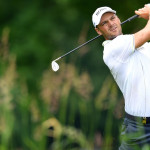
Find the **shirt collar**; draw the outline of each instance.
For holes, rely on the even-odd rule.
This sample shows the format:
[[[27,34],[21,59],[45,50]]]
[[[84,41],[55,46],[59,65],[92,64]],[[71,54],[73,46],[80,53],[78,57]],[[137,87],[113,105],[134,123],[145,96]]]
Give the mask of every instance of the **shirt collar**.
[[[111,41],[112,40],[107,40],[103,42],[102,45],[103,47]]]

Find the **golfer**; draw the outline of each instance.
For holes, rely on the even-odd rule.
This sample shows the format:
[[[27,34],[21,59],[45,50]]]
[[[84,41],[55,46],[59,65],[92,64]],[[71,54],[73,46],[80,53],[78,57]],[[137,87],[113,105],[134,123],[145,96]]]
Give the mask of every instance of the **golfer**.
[[[143,8],[136,11],[135,12],[139,17],[147,20],[146,26],[141,30],[134,34],[123,35],[120,20],[116,14],[116,11],[108,7],[101,7],[97,9],[94,13],[92,17],[93,24],[97,33],[105,38],[105,40],[103,43],[104,49],[103,54],[103,58],[105,63],[108,67],[116,82],[123,94],[125,102],[125,116],[124,121],[122,127],[122,131],[121,135],[122,139],[121,145],[118,150],[141,150],[146,145],[150,145],[150,43],[147,42],[150,40],[150,5],[148,4]]]

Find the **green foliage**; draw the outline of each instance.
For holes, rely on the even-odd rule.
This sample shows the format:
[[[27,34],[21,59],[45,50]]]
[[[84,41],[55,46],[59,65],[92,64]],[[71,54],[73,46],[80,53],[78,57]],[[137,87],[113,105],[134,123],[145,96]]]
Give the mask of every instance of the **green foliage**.
[[[112,100],[116,100],[117,95],[116,86],[112,84],[112,79],[108,77],[105,82],[110,82],[110,87],[104,84],[102,89],[106,89],[105,97],[103,96],[103,92],[100,91],[96,100],[92,94],[94,88],[88,73],[86,72],[79,73],[73,64],[62,63],[62,67],[64,68],[57,73],[47,70],[43,73],[42,78],[38,84],[40,88],[38,95],[31,94],[28,89],[26,82],[17,72],[16,59],[15,55],[9,54],[8,41],[9,30],[6,28],[3,33],[0,52],[1,59],[0,63],[1,67],[0,82],[0,141],[0,148],[3,150],[12,149],[40,149],[42,150],[46,148],[55,150],[60,149],[78,149],[80,148],[93,149],[94,145],[93,139],[96,133],[99,140],[97,145],[102,146],[101,136],[104,129],[103,126],[99,128],[101,121],[108,115],[100,116],[101,112],[108,109],[105,106],[97,107],[97,101],[101,101],[102,103],[108,103],[108,105],[112,106],[109,102],[113,103],[114,108],[116,101],[108,101],[106,98],[109,94],[109,90],[113,92],[110,96]],[[110,117],[102,122],[105,127],[105,122],[111,120],[112,113],[108,113]],[[110,129],[110,133],[112,129],[107,126],[106,129]],[[113,136],[110,134],[105,134],[109,137]],[[52,138],[53,143],[47,139]],[[105,148],[108,144],[106,142]]]

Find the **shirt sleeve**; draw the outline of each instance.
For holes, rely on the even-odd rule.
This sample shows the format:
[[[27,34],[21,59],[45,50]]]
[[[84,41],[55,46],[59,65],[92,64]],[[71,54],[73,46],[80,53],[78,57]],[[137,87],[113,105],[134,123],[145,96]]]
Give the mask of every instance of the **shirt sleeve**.
[[[121,35],[117,37],[113,40],[104,45],[104,50],[103,55],[104,53],[103,57],[104,61],[106,64],[110,69],[111,70],[115,64],[116,63],[123,63],[127,62],[129,57],[134,53],[135,47],[134,40],[134,36],[132,35]]]

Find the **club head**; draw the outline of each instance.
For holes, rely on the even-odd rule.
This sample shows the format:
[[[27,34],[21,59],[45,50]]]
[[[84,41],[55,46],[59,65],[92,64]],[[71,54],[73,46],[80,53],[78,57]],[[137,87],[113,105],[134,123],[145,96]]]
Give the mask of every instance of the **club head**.
[[[52,66],[52,70],[56,72],[57,71],[59,70],[59,65],[54,61],[52,61],[51,66]]]

